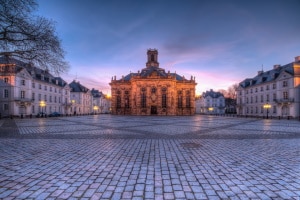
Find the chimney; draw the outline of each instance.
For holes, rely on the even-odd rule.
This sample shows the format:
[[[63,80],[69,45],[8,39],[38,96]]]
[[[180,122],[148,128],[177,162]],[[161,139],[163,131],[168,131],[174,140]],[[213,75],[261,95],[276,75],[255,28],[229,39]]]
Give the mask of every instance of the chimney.
[[[263,74],[263,70],[259,71],[258,70],[258,75],[259,75]]]
[[[280,66],[281,65],[277,64],[273,66],[273,69],[276,69],[280,67]]]
[[[298,57],[295,57],[295,62],[300,62],[300,56],[296,56]]]

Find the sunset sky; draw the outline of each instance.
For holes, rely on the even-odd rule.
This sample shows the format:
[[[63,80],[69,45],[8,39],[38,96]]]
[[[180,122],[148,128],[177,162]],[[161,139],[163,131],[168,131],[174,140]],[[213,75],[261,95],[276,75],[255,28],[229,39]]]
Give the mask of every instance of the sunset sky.
[[[119,78],[123,75],[140,70],[145,67],[147,49],[152,48],[158,49],[160,67],[187,77],[196,76],[197,85],[196,90],[198,94],[210,89],[218,90],[224,89],[249,77],[254,77],[262,68],[266,71],[271,69],[276,64],[287,64],[293,61],[295,56],[300,56],[300,0],[253,0],[249,1],[215,0],[89,0],[39,0],[38,14],[56,22],[57,33],[62,41],[62,45],[67,52],[66,59],[70,64],[71,68],[68,74],[61,74],[62,78],[69,82],[75,79],[87,87],[98,89],[106,93],[110,93],[109,83],[113,75]]]

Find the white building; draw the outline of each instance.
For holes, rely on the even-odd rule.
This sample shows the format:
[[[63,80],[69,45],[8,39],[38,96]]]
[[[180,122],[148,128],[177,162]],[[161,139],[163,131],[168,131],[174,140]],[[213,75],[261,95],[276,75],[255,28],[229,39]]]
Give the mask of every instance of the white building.
[[[68,113],[68,108],[65,103],[69,102],[70,89],[67,83],[59,77],[55,77],[46,70],[43,70],[33,66],[11,58],[5,57],[0,57],[0,110],[1,116],[26,116],[35,115],[41,112],[48,114],[54,112],[58,112],[64,114]]]
[[[273,69],[265,72],[259,71],[257,75],[253,78],[246,79],[240,83],[237,92],[237,114],[242,115],[257,116],[261,116],[292,117],[299,117],[300,109],[299,103],[300,99],[300,56],[296,57],[294,62],[287,64],[283,66],[278,65],[274,65]]]
[[[74,81],[69,84],[69,86],[71,89],[70,97],[71,101],[71,113],[76,114],[89,114],[93,113],[92,100],[92,95],[90,90],[84,86],[74,80]]]
[[[202,114],[224,114],[225,112],[225,99],[223,94],[219,92],[215,92],[211,89],[210,91],[203,92],[200,98],[196,100],[196,104],[197,108],[196,107],[196,112]]]
[[[93,98],[92,106],[93,108],[93,113],[96,114],[105,114],[110,113],[110,99],[108,97],[98,90],[95,90],[94,87],[91,91]]]

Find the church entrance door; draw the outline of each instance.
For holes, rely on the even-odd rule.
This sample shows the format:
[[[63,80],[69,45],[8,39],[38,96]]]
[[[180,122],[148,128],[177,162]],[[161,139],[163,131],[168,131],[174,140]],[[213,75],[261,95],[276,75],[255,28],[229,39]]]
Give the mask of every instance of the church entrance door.
[[[155,106],[151,106],[151,115],[156,115],[157,113],[157,107]]]

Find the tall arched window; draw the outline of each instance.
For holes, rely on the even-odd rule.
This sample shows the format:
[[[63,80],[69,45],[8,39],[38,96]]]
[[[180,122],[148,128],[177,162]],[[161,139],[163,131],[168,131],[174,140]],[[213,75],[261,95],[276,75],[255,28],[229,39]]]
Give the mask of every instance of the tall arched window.
[[[116,108],[121,108],[121,92],[119,91],[117,91],[116,104]]]
[[[167,106],[167,89],[166,88],[162,88],[162,108],[166,108]]]
[[[182,108],[182,92],[180,91],[178,91],[178,108]]]
[[[190,100],[190,91],[186,91],[186,108],[190,108],[191,107]]]
[[[142,108],[146,108],[146,88],[142,88],[141,91],[141,106]]]
[[[129,91],[125,91],[125,108],[129,108],[130,107],[130,103],[129,98],[130,100],[129,95]]]

